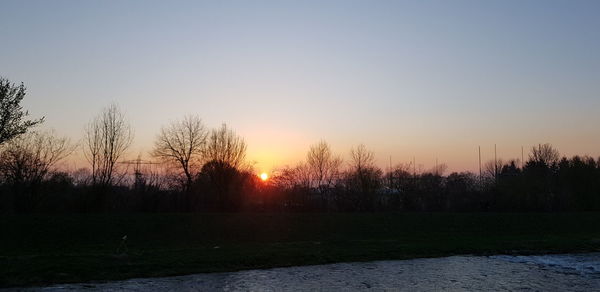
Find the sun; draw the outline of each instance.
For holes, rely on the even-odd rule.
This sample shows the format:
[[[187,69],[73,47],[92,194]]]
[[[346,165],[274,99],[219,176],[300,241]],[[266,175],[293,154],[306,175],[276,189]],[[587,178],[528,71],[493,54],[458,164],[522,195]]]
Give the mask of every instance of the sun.
[[[260,174],[260,178],[262,181],[266,181],[269,177],[267,173],[264,172]]]

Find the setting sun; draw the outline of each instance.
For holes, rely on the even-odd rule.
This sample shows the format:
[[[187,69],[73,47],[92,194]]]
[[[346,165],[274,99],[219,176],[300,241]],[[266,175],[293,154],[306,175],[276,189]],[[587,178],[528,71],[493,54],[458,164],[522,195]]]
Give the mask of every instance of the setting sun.
[[[269,177],[267,173],[264,172],[260,174],[260,178],[262,181],[266,181]]]

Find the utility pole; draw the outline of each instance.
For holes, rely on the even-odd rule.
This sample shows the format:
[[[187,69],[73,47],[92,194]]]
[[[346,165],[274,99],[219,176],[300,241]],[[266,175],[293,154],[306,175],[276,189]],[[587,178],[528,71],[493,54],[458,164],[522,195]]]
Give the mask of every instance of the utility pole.
[[[479,154],[479,175],[480,183],[482,179],[482,175],[481,158],[481,146],[478,146]]]
[[[415,188],[417,184],[416,169],[416,160],[414,156],[413,157],[413,177]]]
[[[494,178],[497,179],[498,173],[497,156],[497,151],[496,144],[494,144]]]
[[[392,158],[390,154],[389,159],[389,186],[390,190],[391,190],[393,186],[392,179]]]
[[[522,155],[521,164],[521,170],[523,169],[524,163],[524,149],[522,145],[521,148],[521,157]]]

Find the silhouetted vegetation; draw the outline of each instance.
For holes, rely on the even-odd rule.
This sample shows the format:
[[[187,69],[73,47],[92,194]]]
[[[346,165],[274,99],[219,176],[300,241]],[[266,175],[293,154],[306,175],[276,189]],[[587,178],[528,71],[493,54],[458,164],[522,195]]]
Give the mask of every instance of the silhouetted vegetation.
[[[2,181],[2,211],[7,212],[173,212],[222,211],[474,211],[600,211],[600,161],[587,156],[558,159],[555,151],[550,157],[538,155],[540,147],[554,150],[547,144],[534,147],[530,158],[522,167],[514,160],[498,165],[497,174],[486,173],[481,177],[469,172],[442,174],[436,170],[417,172],[407,165],[399,165],[385,173],[373,163],[373,153],[361,145],[351,151],[351,160],[343,170],[341,159],[329,153],[329,146],[323,141],[309,151],[307,162],[293,167],[284,167],[275,172],[268,181],[263,182],[240,160],[245,150],[242,140],[225,127],[214,131],[207,140],[213,152],[203,157],[211,159],[201,163],[193,162],[200,168],[192,167],[187,158],[171,158],[172,165],[179,163],[180,168],[155,169],[163,165],[137,166],[132,177],[125,169],[119,169],[117,184],[100,170],[92,172],[82,169],[69,173],[52,167],[71,151],[66,140],[34,132],[8,142],[0,154],[0,177]]]
[[[59,163],[76,149],[67,139],[59,137],[52,131],[26,131],[43,120],[23,120],[28,114],[19,105],[25,95],[25,87],[14,85],[0,78],[0,211],[4,213],[35,212],[187,212],[212,211],[477,211],[600,211],[600,160],[587,156],[561,157],[558,151],[549,144],[533,146],[527,161],[497,159],[485,163],[481,176],[468,172],[444,174],[447,165],[439,164],[429,171],[417,170],[414,164],[400,164],[385,171],[376,166],[374,154],[363,145],[351,148],[347,162],[332,151],[328,143],[320,141],[309,148],[304,162],[277,169],[266,183],[260,180],[246,161],[246,142],[225,124],[215,129],[206,128],[198,116],[190,115],[161,129],[150,154],[154,161],[127,160],[128,150],[133,140],[133,132],[123,111],[115,104],[106,108],[85,127],[80,148],[89,163],[87,167],[69,171],[58,167]]]
[[[0,145],[26,132],[32,127],[43,122],[43,118],[35,120],[23,120],[28,116],[28,112],[22,109],[21,102],[25,96],[26,90],[24,84],[17,85],[10,83],[10,81],[4,78],[0,77]]]

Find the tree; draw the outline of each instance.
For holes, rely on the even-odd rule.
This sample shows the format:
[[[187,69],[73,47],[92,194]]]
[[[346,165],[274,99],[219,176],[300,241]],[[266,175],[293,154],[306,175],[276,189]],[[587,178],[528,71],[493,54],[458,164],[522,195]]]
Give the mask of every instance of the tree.
[[[436,163],[436,164],[429,172],[436,176],[441,176],[445,173],[448,168],[448,165],[444,163]]]
[[[478,195],[476,185],[477,187],[477,177],[474,173],[466,172],[458,173],[454,172],[447,176],[445,183],[445,191],[447,195],[447,208],[450,211],[455,211],[478,210],[481,208],[481,204],[482,196]]]
[[[200,187],[204,188],[205,194],[211,196],[205,199],[210,204],[216,204],[217,207],[223,210],[234,210],[240,207],[241,203],[241,190],[248,176],[244,172],[240,171],[240,167],[244,166],[247,147],[245,141],[232,130],[227,127],[225,123],[220,128],[212,130],[209,135],[203,152],[205,163],[202,167],[199,177]]]
[[[530,210],[550,210],[553,198],[557,192],[556,184],[556,180],[558,168],[558,162],[560,158],[560,153],[549,144],[541,144],[533,147],[529,156],[529,160],[523,169],[523,179],[525,183],[525,199],[521,205]]]
[[[53,132],[49,131],[45,132],[30,132],[17,137],[7,142],[0,153],[0,172],[5,181],[13,184],[34,183],[40,183],[45,179],[56,163],[63,159],[73,152],[74,148],[67,137],[55,137]]]
[[[42,118],[35,120],[23,120],[29,115],[27,110],[25,112],[20,104],[26,93],[26,88],[22,83],[19,85],[11,84],[6,78],[0,78],[0,145],[22,134],[26,133],[28,129],[43,122],[44,118]]]
[[[547,143],[545,144],[541,144],[536,147],[533,147],[529,156],[529,160],[537,164],[542,164],[547,166],[551,166],[555,164],[559,161],[560,157],[559,151],[554,148],[551,144]]]
[[[311,146],[307,155],[307,163],[311,170],[312,176],[311,180],[315,186],[322,194],[334,184],[339,175],[339,168],[343,162],[341,158],[333,155],[328,144],[324,141],[320,141],[320,142]]]
[[[488,180],[491,182],[495,182],[495,181],[500,173],[501,170],[505,163],[502,159],[499,159],[495,160],[489,160],[483,164],[483,176]]]
[[[389,173],[387,174],[389,181],[388,180],[390,190],[395,194],[392,204],[398,209],[414,210],[416,207],[416,200],[415,196],[416,188],[416,177],[414,174],[414,168],[412,163],[399,163],[391,169]]]
[[[222,124],[220,128],[212,130],[208,137],[205,149],[204,150],[204,158],[206,163],[214,162],[218,162],[222,164],[226,164],[236,169],[242,166],[245,161],[247,146],[243,138],[239,137],[234,131],[228,128],[226,124]]]
[[[298,208],[310,208],[310,193],[311,171],[309,166],[303,162],[299,162],[295,167],[286,166],[273,172],[271,178],[269,178],[271,184],[278,190],[285,195],[285,206],[293,209]]]
[[[184,189],[189,190],[191,186],[194,176],[199,170],[202,154],[207,141],[208,131],[199,117],[190,115],[183,118],[182,120],[173,122],[167,127],[163,127],[160,133],[156,139],[152,155],[157,158],[165,162],[178,164],[185,177],[185,182]]]
[[[91,165],[92,177],[92,185],[109,186],[114,182],[114,175],[117,161],[122,157],[131,144],[133,139],[133,132],[123,113],[116,104],[112,104],[104,109],[102,112],[89,123],[85,130],[84,153],[86,157]]]
[[[286,166],[282,168],[275,171],[270,179],[275,186],[280,189],[287,191],[297,189],[308,189],[310,180],[310,173],[307,168],[305,163],[299,163],[294,167]]]
[[[413,188],[410,186],[414,185],[414,177],[412,171],[412,167],[410,163],[400,163],[395,166],[388,172],[387,176],[389,180],[388,182],[390,189],[391,189],[399,193],[403,193]]]
[[[351,158],[350,163],[350,170],[346,176],[346,184],[352,198],[355,209],[368,210],[373,208],[377,191],[381,185],[381,181],[382,171],[374,165],[374,153],[368,150],[363,144],[351,149],[350,154]]]
[[[358,190],[364,194],[368,194],[373,193],[380,187],[382,171],[374,165],[374,154],[371,150],[370,152],[362,143],[355,148],[352,148],[350,152],[351,157],[350,166],[350,172],[349,176],[354,183],[355,187],[358,187]]]
[[[356,172],[360,172],[365,169],[373,166],[374,162],[374,153],[368,150],[365,145],[361,144],[355,148],[351,148],[350,154],[351,158],[350,165],[352,169]]]

